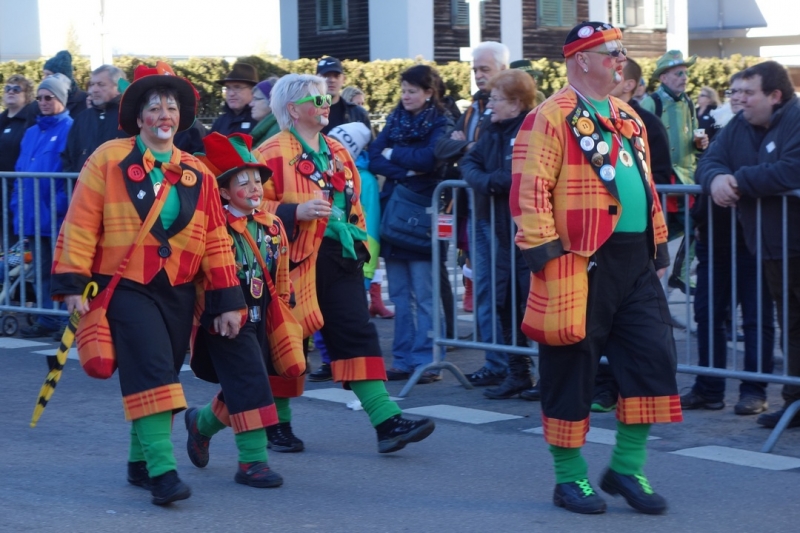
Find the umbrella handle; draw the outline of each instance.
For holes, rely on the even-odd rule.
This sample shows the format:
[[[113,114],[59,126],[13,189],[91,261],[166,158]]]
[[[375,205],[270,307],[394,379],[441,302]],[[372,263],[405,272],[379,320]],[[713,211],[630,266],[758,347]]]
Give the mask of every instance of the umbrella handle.
[[[96,296],[98,292],[99,288],[96,282],[92,281],[87,284],[82,296],[82,301],[85,302],[90,298],[92,298]]]

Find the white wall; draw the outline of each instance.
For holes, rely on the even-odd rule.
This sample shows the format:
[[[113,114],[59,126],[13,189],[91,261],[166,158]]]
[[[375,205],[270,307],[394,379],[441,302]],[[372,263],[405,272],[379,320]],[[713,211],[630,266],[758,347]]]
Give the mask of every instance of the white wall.
[[[588,0],[589,16],[588,15],[589,21],[606,23],[610,22],[609,15],[609,6],[607,0]]]
[[[523,35],[522,0],[501,0],[501,5],[500,9],[501,17],[501,40],[509,49],[511,62],[520,59],[524,59],[523,50]]]
[[[371,60],[399,58],[414,58],[419,56],[432,61],[434,53],[433,32],[433,0],[369,0],[370,49],[370,56]]]
[[[40,58],[41,54],[41,44],[38,32],[30,29],[39,27],[39,15],[38,4],[34,1],[0,0],[0,61],[16,60],[23,61]]]
[[[279,16],[280,28],[280,55],[288,59],[294,60],[299,58],[299,31],[298,4],[297,0],[280,0],[280,12]]]

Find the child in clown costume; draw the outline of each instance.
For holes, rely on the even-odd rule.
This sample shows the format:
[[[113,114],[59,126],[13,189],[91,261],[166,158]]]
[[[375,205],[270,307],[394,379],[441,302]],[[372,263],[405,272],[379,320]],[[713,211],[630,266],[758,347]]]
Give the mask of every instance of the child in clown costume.
[[[290,288],[285,232],[278,218],[268,213],[257,210],[263,195],[262,183],[272,174],[266,166],[258,163],[250,153],[252,137],[238,133],[227,137],[217,133],[212,133],[203,139],[206,153],[197,155],[216,176],[225,209],[227,228],[236,260],[237,274],[248,309],[246,320],[235,340],[215,334],[211,319],[202,309],[202,302],[198,307],[195,318],[199,323],[193,338],[191,366],[198,378],[220,384],[222,389],[211,402],[200,409],[190,408],[184,413],[188,434],[187,449],[190,460],[199,468],[205,467],[209,460],[209,446],[211,437],[227,426],[232,427],[239,454],[239,465],[234,478],[237,483],[260,488],[279,487],[283,482],[283,478],[269,467],[267,461],[267,435],[264,428],[279,422],[267,371],[271,366],[264,322],[270,297],[265,276],[273,280],[278,296],[289,302]],[[253,246],[258,246],[263,262],[256,258]],[[269,271],[263,272],[261,262]]]

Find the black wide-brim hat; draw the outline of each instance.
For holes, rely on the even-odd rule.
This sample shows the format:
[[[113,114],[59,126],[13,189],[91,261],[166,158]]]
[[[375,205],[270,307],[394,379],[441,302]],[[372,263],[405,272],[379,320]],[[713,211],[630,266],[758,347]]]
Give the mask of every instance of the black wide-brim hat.
[[[186,79],[175,75],[171,67],[166,63],[158,61],[155,67],[140,65],[134,70],[134,80],[125,90],[122,95],[119,106],[119,124],[121,129],[131,135],[137,135],[141,132],[137,121],[139,114],[139,102],[142,96],[155,87],[163,86],[175,90],[178,98],[180,115],[178,131],[188,130],[193,124],[195,119],[198,94],[192,84]]]

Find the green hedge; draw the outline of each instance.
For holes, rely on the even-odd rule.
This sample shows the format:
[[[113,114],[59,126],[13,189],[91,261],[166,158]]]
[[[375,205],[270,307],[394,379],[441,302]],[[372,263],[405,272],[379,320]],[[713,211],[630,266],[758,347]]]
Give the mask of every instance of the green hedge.
[[[387,113],[396,105],[400,97],[399,75],[407,68],[418,63],[426,63],[436,66],[445,82],[449,94],[456,99],[468,99],[470,95],[470,67],[469,63],[453,62],[437,65],[432,62],[410,59],[395,59],[368,62],[348,61],[343,62],[348,84],[360,87],[367,96],[367,103],[372,113]],[[178,75],[185,76],[193,82],[201,95],[199,115],[208,117],[216,114],[222,101],[221,89],[215,82],[223,77],[232,68],[229,62],[220,58],[191,58],[180,62],[161,58],[171,64]],[[735,55],[725,59],[701,58],[691,70],[687,91],[694,98],[704,84],[713,87],[721,94],[727,87],[727,80],[732,73],[759,62],[761,58]],[[280,76],[290,72],[311,73],[315,71],[316,61],[312,59],[289,60],[281,58],[262,56],[247,56],[238,59],[256,66],[261,80],[273,75]],[[542,59],[534,62],[534,68],[541,71],[540,89],[548,96],[562,87],[567,82],[564,62]],[[21,63],[12,61],[0,64],[0,83],[13,73],[22,74],[39,84],[44,58]],[[130,80],[136,66],[143,63],[152,65],[158,58],[151,57],[143,58],[128,56],[115,57],[115,64],[126,72]],[[74,59],[75,75],[76,82],[84,88],[88,83],[90,71],[89,59],[79,57]],[[637,59],[647,79],[655,69],[656,58]],[[658,82],[651,80],[648,89],[653,90]]]

